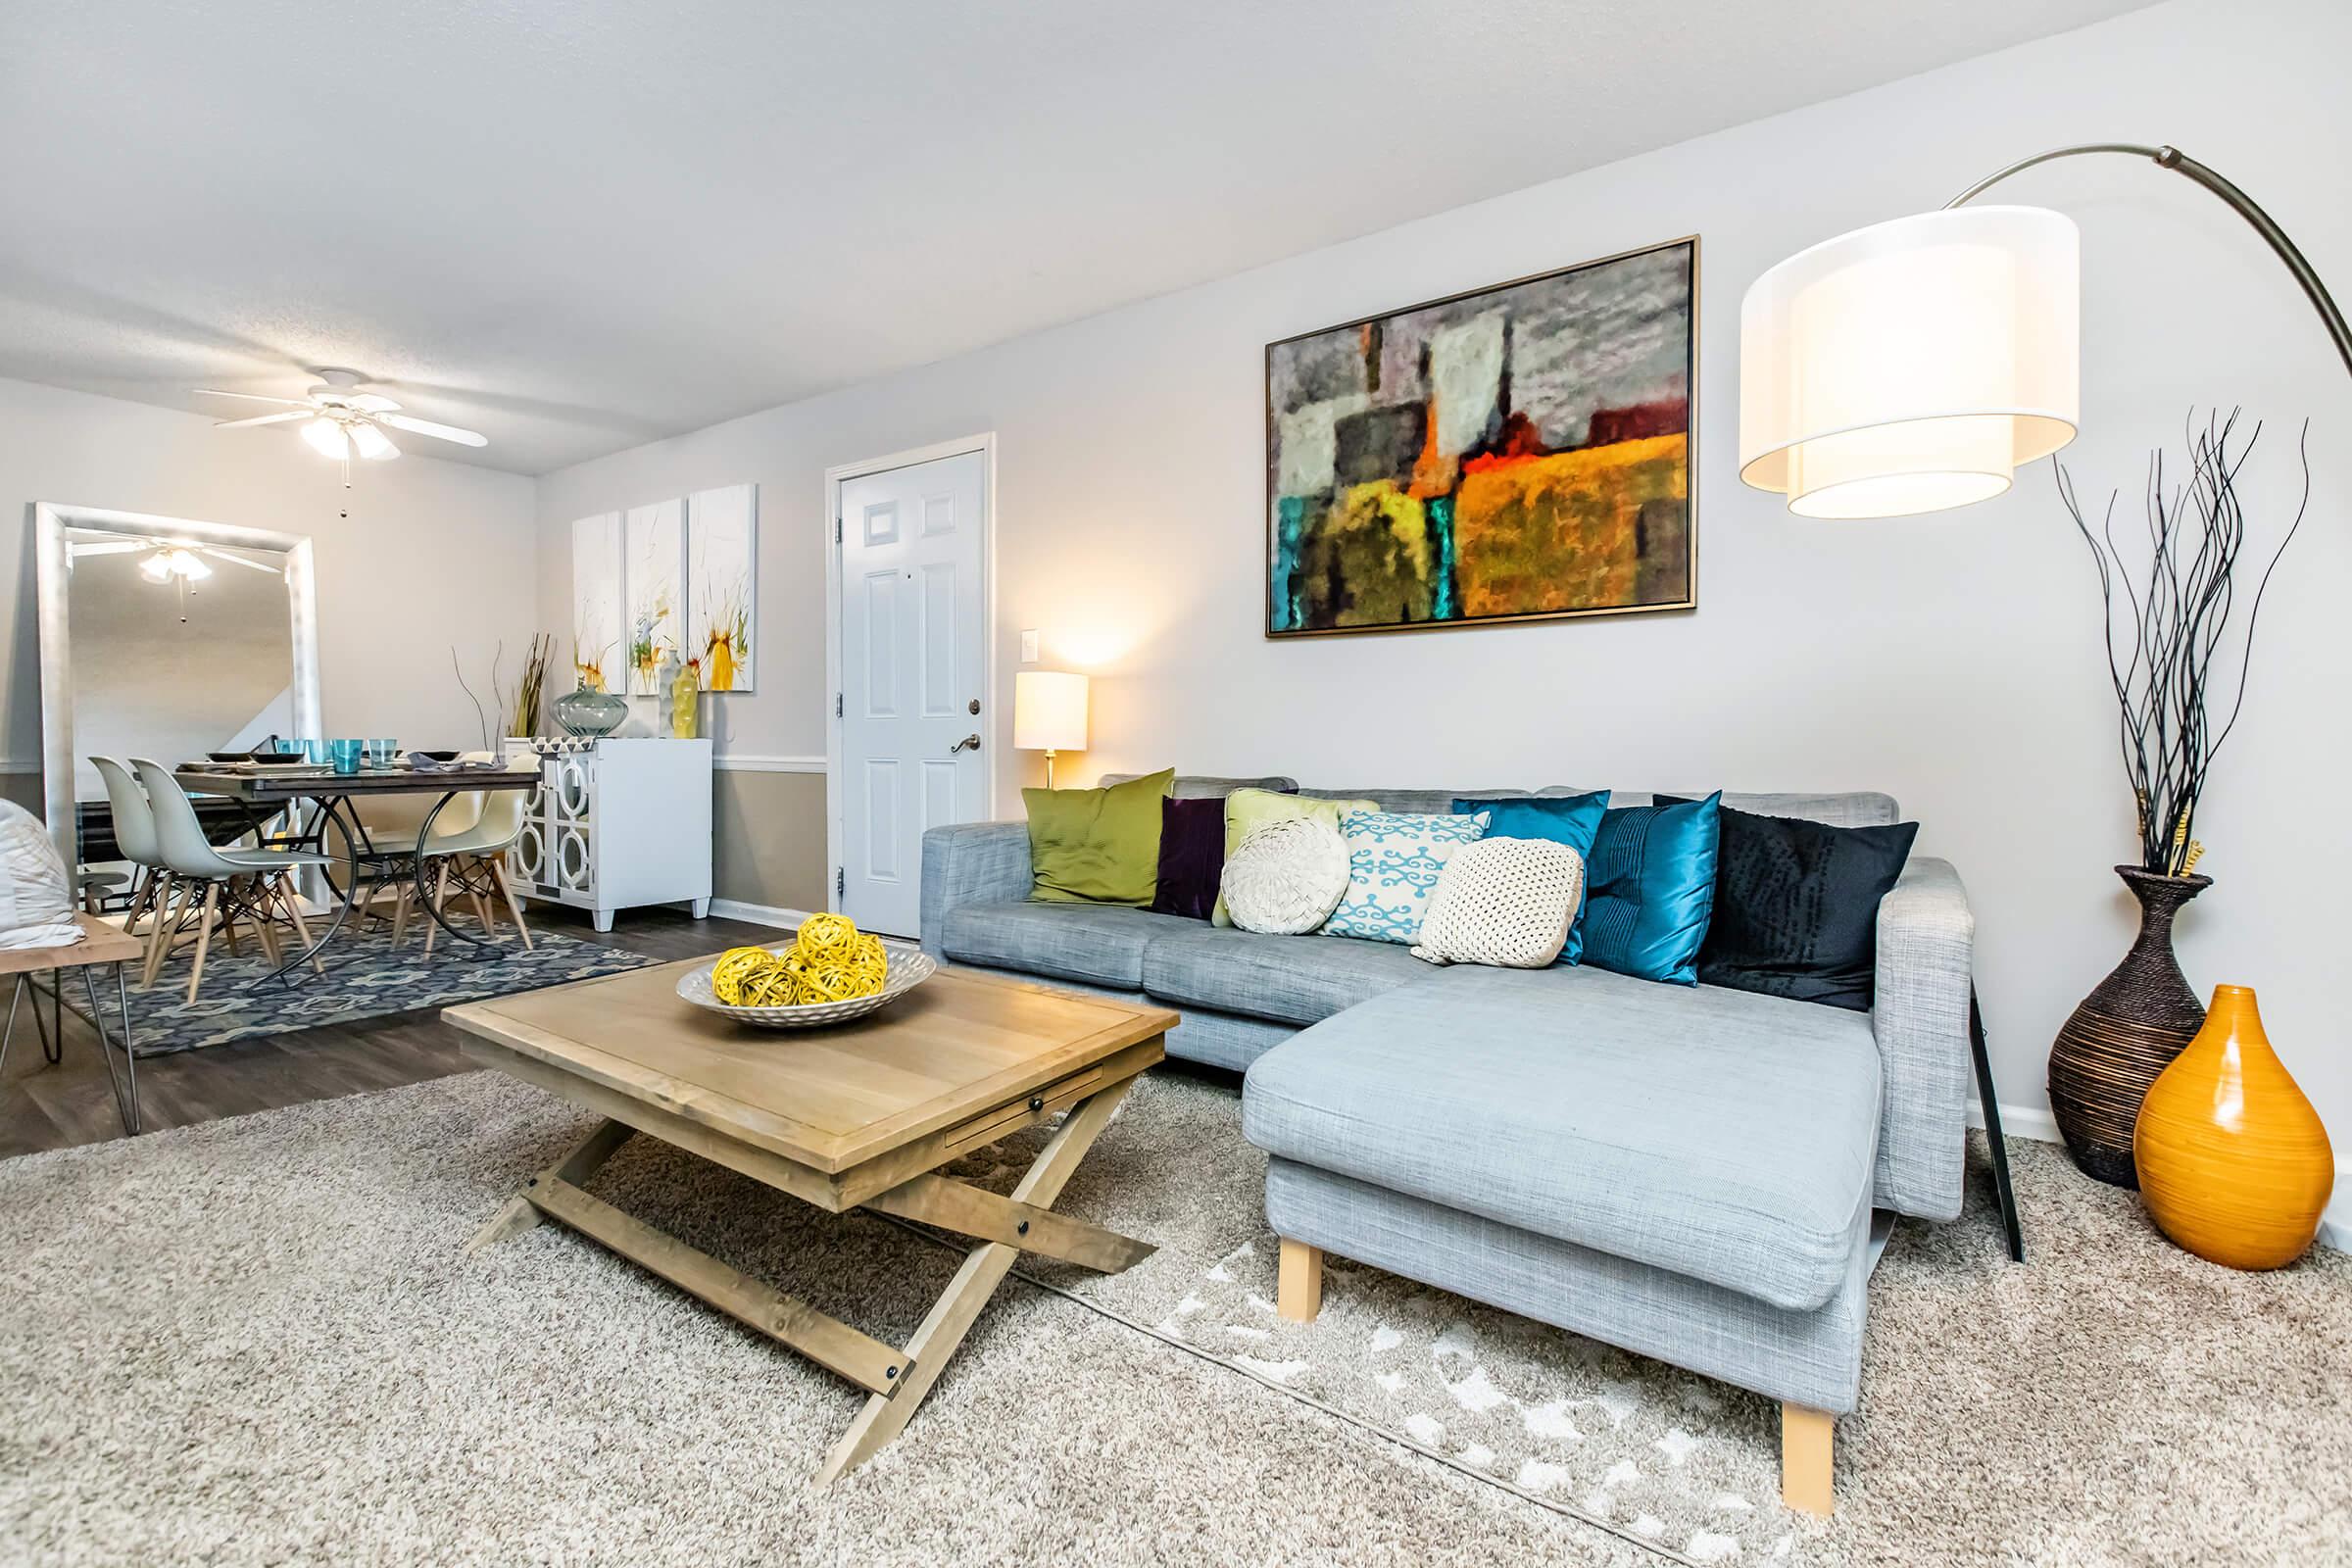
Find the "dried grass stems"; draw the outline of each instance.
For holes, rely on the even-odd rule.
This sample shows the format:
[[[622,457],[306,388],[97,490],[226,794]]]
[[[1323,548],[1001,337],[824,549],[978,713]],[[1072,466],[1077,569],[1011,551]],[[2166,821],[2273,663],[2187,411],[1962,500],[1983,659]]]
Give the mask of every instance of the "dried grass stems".
[[[2159,875],[2188,876],[2204,851],[2195,834],[2196,815],[2214,761],[2242,709],[2258,616],[2272,574],[2302,523],[2311,490],[2307,419],[2298,444],[2304,484],[2292,521],[2264,569],[2239,630],[2231,626],[2249,529],[2238,478],[2262,432],[2260,420],[2240,436],[2241,410],[2208,413],[2201,428],[2194,408],[2185,421],[2189,475],[2168,486],[2164,449],[2153,452],[2144,488],[2145,537],[2119,543],[2115,514],[2121,492],[2111,494],[2100,528],[2089,526],[2066,467],[2053,461],[2060,497],[2091,552],[2100,581],[2110,673],[2119,710],[2119,747],[2138,807],[2139,852],[2143,868]],[[2235,691],[2230,692],[2231,662],[2235,663]],[[2217,690],[2230,706],[2219,712]]]

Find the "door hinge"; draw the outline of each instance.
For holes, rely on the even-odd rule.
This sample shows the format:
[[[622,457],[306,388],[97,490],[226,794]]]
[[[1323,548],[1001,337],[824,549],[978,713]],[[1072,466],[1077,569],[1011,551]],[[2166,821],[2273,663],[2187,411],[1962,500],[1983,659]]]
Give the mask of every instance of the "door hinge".
[[[844,710],[844,699],[843,694],[836,692],[835,714],[837,718],[845,716]]]
[[[835,877],[835,893],[837,897],[846,896],[846,869],[837,866]]]
[[[844,528],[843,517],[836,515],[835,541],[838,546],[844,542]]]

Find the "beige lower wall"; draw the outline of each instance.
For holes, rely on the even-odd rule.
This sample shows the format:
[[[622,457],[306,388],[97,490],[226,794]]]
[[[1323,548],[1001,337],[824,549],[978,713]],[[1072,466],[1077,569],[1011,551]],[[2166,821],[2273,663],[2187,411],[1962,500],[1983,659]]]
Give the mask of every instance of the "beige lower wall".
[[[823,773],[723,770],[714,773],[713,824],[714,887],[716,898],[783,908],[819,909],[826,907],[826,799]]]

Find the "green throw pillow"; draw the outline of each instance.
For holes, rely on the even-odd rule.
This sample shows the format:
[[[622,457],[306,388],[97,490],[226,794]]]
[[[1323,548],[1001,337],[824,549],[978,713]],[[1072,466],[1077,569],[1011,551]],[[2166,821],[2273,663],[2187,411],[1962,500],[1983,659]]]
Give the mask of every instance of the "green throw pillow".
[[[1349,810],[1380,810],[1379,803],[1369,800],[1325,800],[1246,787],[1232,791],[1225,800],[1225,855],[1229,860],[1252,829],[1271,821],[1309,816],[1323,821],[1338,830],[1342,814]],[[1229,928],[1233,923],[1221,893],[1212,911],[1212,924]]]
[[[1173,768],[1108,787],[1086,790],[1024,789],[1034,882],[1030,899],[1041,902],[1083,903],[1141,906],[1150,905],[1155,895],[1161,824],[1161,801],[1172,792]]]

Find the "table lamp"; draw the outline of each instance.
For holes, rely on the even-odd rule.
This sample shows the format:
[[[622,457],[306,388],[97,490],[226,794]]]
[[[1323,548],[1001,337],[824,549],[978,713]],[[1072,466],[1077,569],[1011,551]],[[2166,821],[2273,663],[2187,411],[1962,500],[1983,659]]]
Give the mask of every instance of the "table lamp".
[[[1089,678],[1081,673],[1050,671],[1019,671],[1015,678],[1013,728],[1013,747],[1046,752],[1047,788],[1054,788],[1054,768],[1055,753],[1060,750],[1084,751],[1087,743]]]
[[[2169,146],[2104,143],[2057,148],[2015,163],[1959,193],[1945,208],[1854,230],[1789,257],[1760,276],[1742,299],[1740,468],[1745,483],[1785,494],[1792,514],[1823,518],[1887,517],[1946,510],[2006,492],[2015,467],[2059,450],[2076,434],[2079,392],[2079,234],[2072,220],[2045,208],[1964,205],[2002,179],[2048,161],[2086,154],[2123,154],[2182,174],[2229,204],[2278,254],[2311,302],[2348,370],[2352,370],[2352,332],[2311,265],[2272,219],[2229,179]]]

